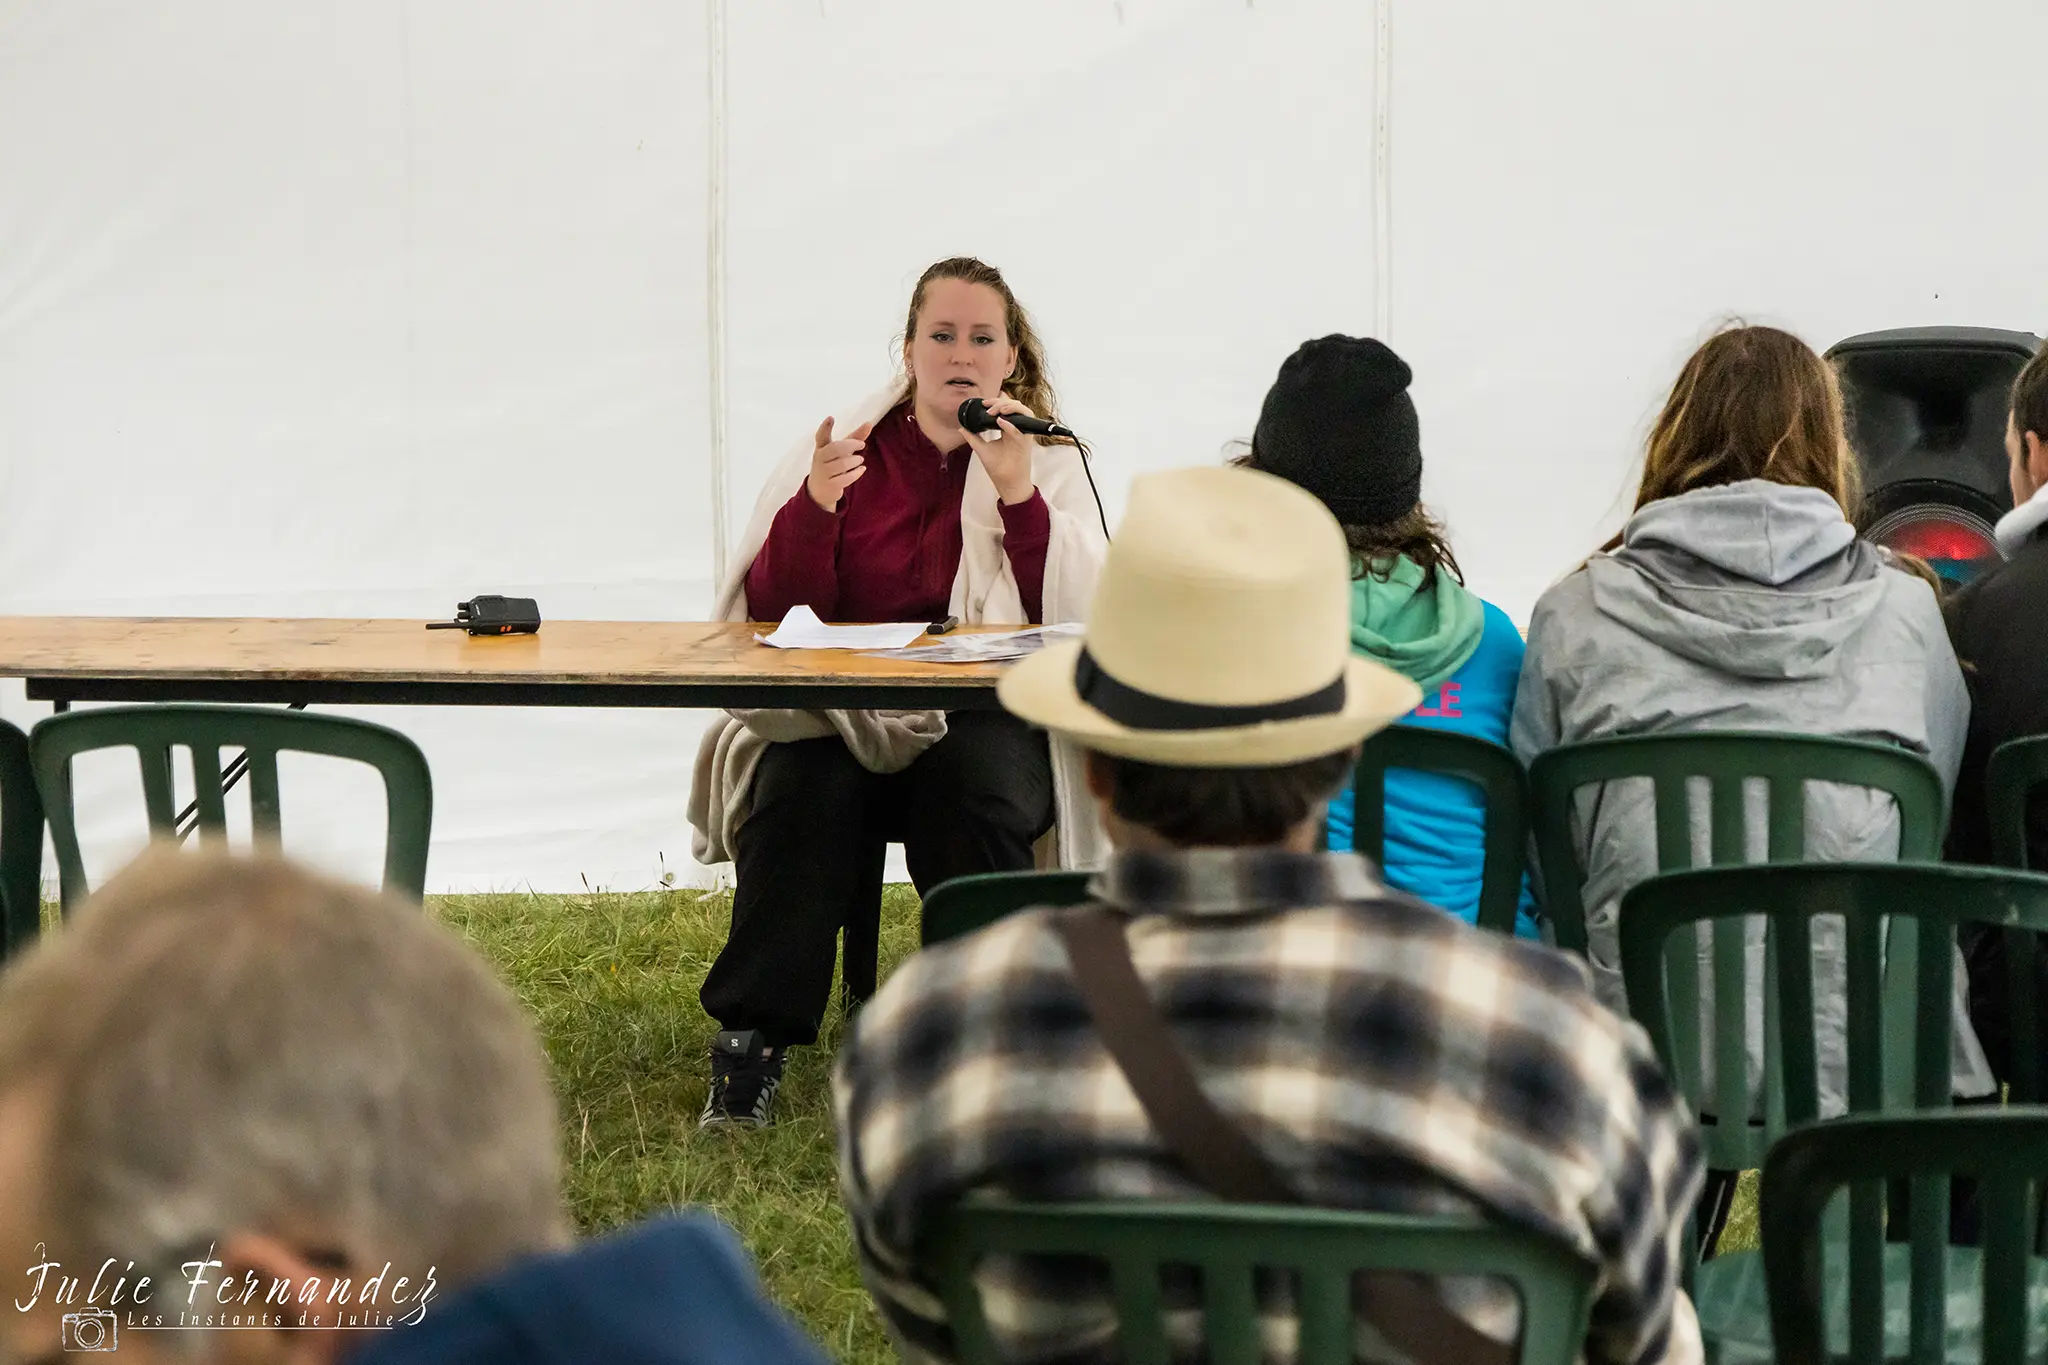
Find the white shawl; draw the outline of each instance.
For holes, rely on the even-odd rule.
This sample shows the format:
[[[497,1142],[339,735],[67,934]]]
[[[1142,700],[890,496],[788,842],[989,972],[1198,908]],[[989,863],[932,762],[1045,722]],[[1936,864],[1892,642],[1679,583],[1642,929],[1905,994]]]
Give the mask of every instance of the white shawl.
[[[707,731],[697,755],[688,807],[695,859],[708,865],[733,859],[734,833],[745,818],[754,770],[766,745],[839,733],[862,766],[879,773],[900,771],[945,734],[945,713],[935,711],[734,710]],[[1095,499],[1078,451],[1071,446],[1040,444],[1034,454],[1033,479],[1049,508],[1051,529],[1042,585],[1042,617],[1047,624],[1082,621],[1107,547]],[[962,506],[962,555],[947,611],[966,624],[1024,624],[1022,596],[1006,555],[996,490],[979,460],[970,457]],[[733,555],[716,602],[718,620],[747,620],[744,580],[780,508],[804,484],[815,446],[809,435],[797,443],[768,479]],[[1055,804],[1058,863],[1067,869],[1098,866],[1107,846],[1076,748],[1055,736],[1050,745]],[[907,393],[907,380],[899,378],[834,422],[839,435],[885,416]]]

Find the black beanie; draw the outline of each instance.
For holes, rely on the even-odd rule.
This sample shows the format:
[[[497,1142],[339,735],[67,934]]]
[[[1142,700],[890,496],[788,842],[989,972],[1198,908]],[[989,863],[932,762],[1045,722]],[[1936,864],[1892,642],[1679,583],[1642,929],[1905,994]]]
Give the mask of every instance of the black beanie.
[[[1407,391],[1413,375],[1409,366],[1379,340],[1333,335],[1303,343],[1283,364],[1264,402],[1252,444],[1257,467],[1294,483],[1317,496],[1343,524],[1366,526],[1395,522],[1419,503],[1422,466],[1417,413]]]

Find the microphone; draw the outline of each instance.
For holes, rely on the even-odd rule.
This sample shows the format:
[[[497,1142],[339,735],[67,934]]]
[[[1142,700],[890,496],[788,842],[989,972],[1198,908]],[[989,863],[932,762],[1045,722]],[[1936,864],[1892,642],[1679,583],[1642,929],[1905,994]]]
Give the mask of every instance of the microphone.
[[[1062,437],[1073,441],[1081,457],[1081,464],[1097,509],[1106,545],[1111,538],[1106,516],[1089,464],[1089,451],[1071,429],[1054,422],[1021,414],[1008,414],[1004,417],[1021,432],[1036,435]],[[972,433],[999,431],[997,416],[990,412],[981,398],[971,398],[960,404],[956,418],[964,429]]]
[[[999,430],[997,415],[990,412],[982,399],[973,397],[963,402],[958,409],[957,419],[962,427],[970,433],[983,433]],[[1007,420],[1021,432],[1028,434],[1078,439],[1073,431],[1061,424],[1023,414],[1005,414],[1002,420]]]

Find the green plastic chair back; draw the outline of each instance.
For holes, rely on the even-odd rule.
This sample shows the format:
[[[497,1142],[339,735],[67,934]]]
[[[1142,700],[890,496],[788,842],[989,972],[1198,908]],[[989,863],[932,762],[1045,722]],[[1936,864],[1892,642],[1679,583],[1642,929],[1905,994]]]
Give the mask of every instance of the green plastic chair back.
[[[286,751],[325,755],[368,763],[383,776],[386,795],[385,888],[419,899],[423,893],[431,830],[432,790],[428,763],[416,744],[395,730],[359,720],[301,712],[215,705],[183,704],[103,708],[57,715],[38,723],[29,740],[35,780],[45,804],[59,866],[62,901],[67,912],[88,889],[72,801],[71,760],[83,752],[130,747],[138,753],[149,827],[155,839],[173,837],[176,817],[173,759],[175,748],[190,749],[201,843],[225,847],[227,840],[221,749],[240,749],[247,755],[253,830],[258,847],[277,848],[281,840],[277,754]]]
[[[1093,873],[1077,871],[981,873],[953,878],[934,888],[923,900],[921,915],[921,946],[929,947],[973,932],[1019,910],[1040,906],[1057,907],[1084,903],[1089,897],[1088,887]]]
[[[937,1227],[928,1264],[936,1272],[961,1365],[992,1365],[1005,1360],[989,1330],[972,1275],[981,1258],[992,1253],[1091,1257],[1108,1263],[1121,1357],[1129,1365],[1167,1365],[1171,1355],[1162,1313],[1161,1270],[1167,1266],[1199,1268],[1206,1358],[1213,1365],[1256,1365],[1263,1359],[1254,1289],[1255,1270],[1292,1271],[1300,1326],[1298,1365],[1352,1365],[1354,1340],[1351,1276],[1365,1270],[1404,1270],[1430,1275],[1484,1275],[1508,1280],[1518,1289],[1523,1307],[1522,1365],[1569,1365],[1581,1351],[1594,1284],[1594,1270],[1564,1245],[1527,1230],[1401,1215],[1257,1205],[1141,1203],[1015,1204],[969,1200],[955,1207]]]
[[[41,879],[44,815],[30,760],[30,738],[16,726],[0,720],[0,932],[0,957],[10,956],[34,941],[41,929]]]
[[[1923,758],[1888,744],[1764,732],[1709,732],[1693,734],[1644,736],[1566,746],[1540,755],[1529,768],[1544,907],[1561,947],[1584,954],[1588,951],[1583,890],[1585,875],[1573,827],[1578,793],[1586,787],[1638,777],[1651,782],[1656,861],[1661,873],[1694,867],[1691,819],[1694,779],[1707,786],[1708,866],[1734,866],[1748,863],[1747,786],[1754,778],[1766,786],[1765,857],[1770,864],[1801,863],[1806,858],[1806,782],[1828,782],[1877,790],[1893,797],[1900,819],[1899,861],[1938,861],[1946,823],[1946,799],[1938,773]],[[1892,933],[1886,956],[1895,982],[1886,1021],[1902,1056],[1913,1027],[1910,987],[1916,952],[1915,927],[1908,921]],[[1728,1131],[1703,1132],[1714,1167],[1753,1169],[1762,1157],[1762,1135],[1743,1124],[1727,1124]],[[1744,930],[1738,922],[1715,930],[1715,960],[1734,954]],[[1673,987],[1688,1006],[1698,1001],[1697,982]],[[1716,1033],[1733,1032],[1743,1016],[1739,1013],[1716,1025]],[[1891,1078],[1896,1093],[1905,1094],[1909,1081],[1902,1072]],[[1619,799],[1619,793],[1602,790],[1601,801]]]
[[[1622,738],[1565,746],[1539,755],[1528,770],[1545,913],[1555,926],[1559,946],[1585,955],[1587,949],[1582,866],[1573,829],[1576,793],[1587,786],[1644,777],[1653,783],[1657,863],[1662,873],[1692,868],[1689,778],[1710,782],[1711,866],[1746,863],[1745,780],[1763,778],[1768,784],[1767,860],[1773,863],[1799,863],[1806,857],[1804,783],[1825,782],[1876,789],[1894,797],[1901,819],[1900,861],[1937,861],[1946,824],[1946,804],[1939,774],[1921,757],[1887,744],[1761,732],[1716,732]]]
[[[1761,1232],[1776,1360],[1783,1365],[1821,1365],[1840,1360],[1941,1365],[1962,1359],[2005,1365],[2048,1360],[2048,1263],[2035,1254],[2035,1215],[2048,1188],[2048,1111],[2033,1109],[1844,1118],[1787,1134],[1769,1153],[1761,1178]],[[1951,1177],[1975,1178],[1982,1212],[1981,1248],[1948,1247],[1946,1198],[1922,1220],[1922,1186],[1943,1187]],[[1911,1179],[1914,1216],[1909,1244],[1887,1243],[1881,1220],[1886,1179]],[[1846,1245],[1829,1204],[1846,1186],[1851,1210]],[[1886,1311],[1903,1296],[1908,1312]],[[1824,1245],[1835,1265],[1823,1267]]]
[[[1748,1115],[1747,1067],[1717,1066],[1713,1093],[1705,1089],[1694,924],[1711,925],[1715,992],[1713,1056],[1744,1056],[1745,999],[1762,996],[1764,1028],[1764,1124],[1719,1123],[1702,1129],[1710,1167],[1753,1169],[1772,1140],[1820,1116],[1811,921],[1820,916],[1842,917],[1848,1109],[1856,1113],[1949,1105],[1952,1093],[1953,963],[1957,927],[1970,922],[2001,926],[2030,945],[2034,934],[2048,929],[2048,875],[1940,864],[1810,864],[1795,866],[1708,869],[1655,877],[1632,889],[1623,900],[1620,930],[1623,971],[1632,1013],[1648,1032],[1668,1073],[1696,1111]],[[2017,1103],[2040,1103],[2040,1008],[2026,964],[2032,952],[2016,955],[2009,1011],[2016,1061],[2010,1096]],[[1949,949],[1917,954],[1911,974],[1902,975],[1886,963],[1887,932],[1902,920],[1916,925],[1919,941]],[[1741,928],[1754,915],[1766,922],[1765,982],[1751,983]],[[1909,1009],[1910,1029],[1890,1027],[1900,991]]]
[[[1381,731],[1363,744],[1354,778],[1354,849],[1383,864],[1385,777],[1389,770],[1421,771],[1462,779],[1480,787],[1485,811],[1484,859],[1477,922],[1480,927],[1513,936],[1526,862],[1529,811],[1527,778],[1523,768],[1510,750],[1475,737],[1399,724]]]
[[[1738,931],[1746,916],[1765,916],[1763,1124],[1717,1124],[1700,1130],[1710,1165],[1742,1169],[1767,1142],[1816,1119],[1819,1103],[1812,922],[1818,915],[1841,917],[1848,1108],[1854,1115],[1944,1107],[1950,1104],[1954,944],[1960,923],[1990,923],[2014,932],[2048,929],[2048,876],[2007,870],[1924,864],[1810,864],[1697,870],[1651,878],[1624,897],[1620,925],[1623,968],[1632,1011],[1649,1033],[1669,1076],[1694,1107],[1748,1115],[1745,1070],[1718,1066],[1714,1094],[1703,1093],[1699,1044],[1686,1022],[1698,1020],[1697,996],[1681,999],[1685,985],[1698,982],[1695,925],[1712,925],[1716,987],[1734,997],[1747,964]],[[1710,1356],[1727,1362],[1769,1359],[1769,1342],[1759,1340],[1766,1312],[1764,1268],[1753,1253],[1737,1253],[1686,1270]],[[1940,1283],[1928,1261],[1946,1240],[1947,1181],[1914,1181],[1908,1216],[1917,1250],[1909,1263],[1888,1251],[1892,1282]],[[1884,1191],[1876,1186],[1853,1193],[1836,1239],[1876,1247],[1883,1237]],[[2039,1010],[2029,982],[2011,994],[2007,1007],[2015,1046],[2033,1050],[2040,1035]],[[1715,1058],[1740,1056],[1744,1010],[1723,999],[1713,1013]],[[1886,960],[1885,944],[1910,924],[1921,942],[1947,949],[1918,953],[1909,972]],[[2014,1102],[2038,1102],[2040,1078],[2030,1070],[2013,1081]]]
[[[1987,796],[1991,843],[1994,859],[2003,866],[2028,867],[2027,814],[2029,799],[2037,788],[2048,784],[2048,735],[2010,740],[1994,750],[1987,767]]]

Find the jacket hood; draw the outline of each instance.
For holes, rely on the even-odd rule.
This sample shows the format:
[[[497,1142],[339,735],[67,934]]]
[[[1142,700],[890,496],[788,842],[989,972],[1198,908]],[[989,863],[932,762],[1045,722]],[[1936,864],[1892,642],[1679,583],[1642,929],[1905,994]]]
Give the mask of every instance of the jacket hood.
[[[1478,648],[1485,627],[1482,601],[1446,572],[1438,571],[1430,588],[1423,588],[1424,572],[1414,561],[1404,556],[1394,559],[1384,582],[1371,572],[1353,582],[1351,645],[1356,653],[1394,669],[1427,690],[1454,676]]]
[[[732,1233],[709,1214],[695,1213],[655,1220],[562,1253],[533,1257],[427,1308],[419,1325],[399,1328],[348,1360],[348,1365],[547,1365],[596,1361],[627,1365],[824,1365],[824,1355],[766,1300]]]
[[[1884,597],[1884,556],[1859,538],[1832,497],[1821,490],[1754,480],[1699,490],[1651,503],[1629,520],[1621,549],[1586,566],[1597,610],[1676,655],[1736,676],[1763,679],[1807,678],[1830,672],[1842,645],[1863,628]]]
[[[1994,530],[1996,540],[2003,553],[2009,557],[2018,554],[2048,523],[2048,485],[2043,485],[2028,501],[2017,506],[2001,518]]]

